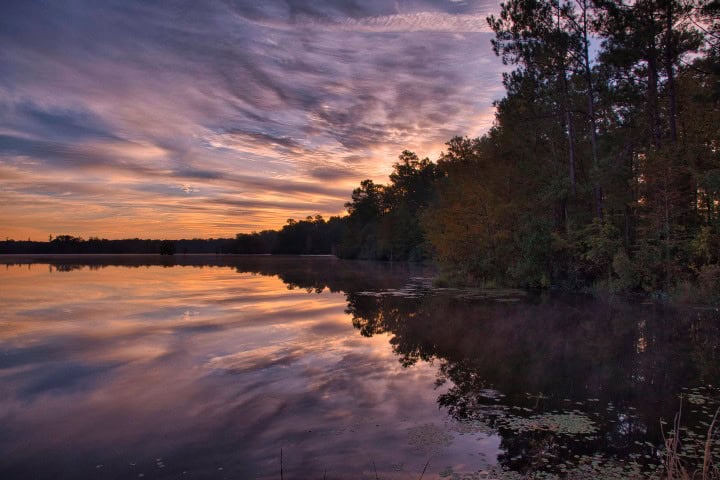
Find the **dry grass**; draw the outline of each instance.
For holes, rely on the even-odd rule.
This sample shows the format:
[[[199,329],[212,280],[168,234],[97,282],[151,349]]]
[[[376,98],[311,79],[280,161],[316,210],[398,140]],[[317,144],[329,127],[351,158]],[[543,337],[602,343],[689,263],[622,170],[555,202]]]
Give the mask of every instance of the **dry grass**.
[[[688,468],[682,459],[678,450],[681,442],[680,435],[680,424],[682,413],[682,401],[680,408],[674,419],[672,434],[669,438],[663,433],[666,447],[665,464],[665,468],[660,478],[670,480],[720,480],[720,469],[714,461],[712,451],[713,443],[719,441],[717,423],[720,412],[720,408],[716,411],[711,423],[708,428],[703,450],[702,465]]]

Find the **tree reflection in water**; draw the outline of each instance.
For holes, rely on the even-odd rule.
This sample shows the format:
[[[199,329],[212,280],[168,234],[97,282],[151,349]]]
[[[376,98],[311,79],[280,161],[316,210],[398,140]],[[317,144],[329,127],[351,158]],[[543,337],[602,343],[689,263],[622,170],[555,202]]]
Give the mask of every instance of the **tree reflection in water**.
[[[607,303],[588,298],[540,295],[516,301],[512,298],[469,300],[458,292],[431,292],[419,299],[390,295],[347,294],[354,325],[365,337],[389,332],[392,347],[404,367],[421,361],[438,363],[438,386],[450,381],[450,389],[438,397],[438,404],[466,428],[498,432],[502,437],[500,462],[509,469],[524,472],[541,469],[558,471],[599,453],[605,458],[636,459],[640,463],[656,462],[663,443],[659,419],[672,419],[681,393],[691,388],[717,384],[720,377],[720,325],[716,311],[702,310],[684,311],[625,302]],[[713,409],[705,405],[686,416],[685,424],[706,421]],[[717,390],[706,393],[717,401]]]

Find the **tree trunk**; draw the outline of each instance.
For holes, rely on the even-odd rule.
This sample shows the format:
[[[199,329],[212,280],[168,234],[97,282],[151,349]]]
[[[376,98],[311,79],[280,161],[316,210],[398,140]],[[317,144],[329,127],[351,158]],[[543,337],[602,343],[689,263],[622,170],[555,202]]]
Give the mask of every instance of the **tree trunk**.
[[[649,47],[647,58],[648,68],[647,110],[648,120],[650,130],[653,141],[653,145],[657,148],[661,148],[661,138],[660,123],[658,107],[658,76],[657,53],[656,48],[654,44],[654,40],[650,40],[653,42]]]
[[[675,144],[677,140],[677,100],[675,88],[674,69],[673,27],[673,0],[667,0],[666,14],[665,51],[665,67],[667,79],[669,102],[669,107],[668,111],[669,117],[669,123],[671,143]]]
[[[645,15],[649,22],[648,29],[646,35],[645,58],[647,62],[648,77],[646,94],[648,125],[653,144],[656,149],[661,148],[661,133],[658,100],[658,51],[656,42],[657,28],[654,17],[655,11],[653,0],[646,5],[647,11],[636,11],[636,15]]]
[[[597,149],[597,128],[595,111],[594,88],[589,57],[589,42],[587,13],[588,7],[587,0],[579,0],[579,4],[582,12],[583,57],[586,83],[587,84],[588,114],[590,122],[591,132],[591,148],[593,171],[593,176],[597,174],[599,167]],[[597,179],[593,178],[593,187],[595,214],[598,219],[602,220],[603,216],[602,197],[602,190]]]
[[[566,125],[568,140],[569,170],[569,177],[571,188],[571,192],[574,200],[576,196],[576,175],[574,133],[572,118],[569,103],[569,92],[567,76],[567,69],[564,60],[561,59],[560,66],[558,73],[560,77],[560,93],[561,99],[560,104],[562,120]],[[561,12],[559,4],[557,4],[557,27],[558,31],[562,31],[561,24]],[[559,57],[561,58],[565,52],[561,51]]]
[[[562,99],[561,103],[562,115],[566,124],[567,135],[568,139],[569,171],[569,180],[570,180],[572,196],[576,197],[576,160],[575,153],[574,130],[571,112],[568,103],[568,96],[569,98],[566,70],[563,64],[561,71],[561,93]]]

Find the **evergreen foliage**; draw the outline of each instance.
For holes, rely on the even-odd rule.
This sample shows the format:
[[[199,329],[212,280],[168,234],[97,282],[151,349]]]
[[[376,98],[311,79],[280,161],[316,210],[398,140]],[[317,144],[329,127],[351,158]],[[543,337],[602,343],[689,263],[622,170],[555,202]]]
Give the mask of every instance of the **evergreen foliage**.
[[[349,204],[349,229],[343,248],[348,257],[405,259],[435,257],[448,278],[457,282],[620,291],[671,292],[690,282],[708,297],[717,292],[720,255],[720,10],[716,1],[640,0],[628,3],[602,0],[507,0],[498,16],[487,19],[495,34],[493,49],[513,70],[503,77],[507,96],[496,103],[495,125],[482,139],[453,138],[437,163],[408,161],[404,152],[387,186],[364,181]],[[423,177],[422,197],[409,195],[402,185]]]
[[[442,177],[442,172],[435,163],[426,158],[421,160],[415,153],[405,150],[399,157],[399,161],[394,164],[389,185],[377,185],[371,180],[365,180],[352,192],[352,200],[346,204],[348,210],[347,229],[338,255],[345,258],[353,258],[383,260],[405,260],[418,261],[430,258],[430,252],[421,223],[421,218],[428,207],[435,199],[438,180]]]

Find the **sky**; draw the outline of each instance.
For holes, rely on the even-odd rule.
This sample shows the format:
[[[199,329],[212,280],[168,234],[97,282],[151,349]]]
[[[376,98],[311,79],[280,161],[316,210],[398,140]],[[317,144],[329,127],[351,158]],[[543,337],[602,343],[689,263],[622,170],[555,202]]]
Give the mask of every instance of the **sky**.
[[[480,136],[493,124],[493,101],[503,97],[501,61],[493,54],[485,16],[499,11],[499,0],[232,0],[200,2],[193,0],[141,1],[69,0],[61,1],[3,0],[0,12],[0,238],[46,240],[51,235],[114,238],[216,238],[281,226],[289,219],[343,214],[352,190],[366,177],[385,184],[398,155],[406,148],[435,161],[449,139],[455,135]]]

